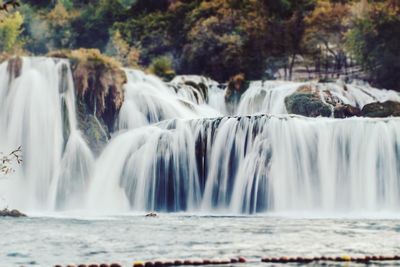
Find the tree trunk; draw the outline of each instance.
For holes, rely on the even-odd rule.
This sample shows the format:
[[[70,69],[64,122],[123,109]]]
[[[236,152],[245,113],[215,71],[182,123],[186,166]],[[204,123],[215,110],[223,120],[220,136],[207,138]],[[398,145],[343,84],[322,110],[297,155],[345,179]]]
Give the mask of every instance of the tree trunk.
[[[297,53],[293,53],[293,55],[292,55],[290,64],[289,69],[289,80],[292,81],[293,75],[293,70],[295,62],[296,54]]]

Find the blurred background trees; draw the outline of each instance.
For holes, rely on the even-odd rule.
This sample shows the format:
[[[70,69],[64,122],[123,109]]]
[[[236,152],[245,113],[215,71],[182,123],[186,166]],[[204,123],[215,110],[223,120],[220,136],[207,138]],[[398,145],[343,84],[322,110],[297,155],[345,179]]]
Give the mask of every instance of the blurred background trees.
[[[190,73],[203,74],[224,82],[238,73],[243,73],[247,79],[270,79],[278,76],[287,80],[303,78],[297,74],[307,70],[307,78],[335,78],[339,75],[360,72],[360,76],[381,87],[400,90],[399,66],[400,62],[400,20],[398,0],[211,0],[26,0],[18,11],[4,15],[0,21],[0,50],[9,52],[22,47],[29,54],[44,54],[55,49],[96,48],[116,58],[126,66],[139,67],[157,72],[163,70],[169,73],[186,74]]]

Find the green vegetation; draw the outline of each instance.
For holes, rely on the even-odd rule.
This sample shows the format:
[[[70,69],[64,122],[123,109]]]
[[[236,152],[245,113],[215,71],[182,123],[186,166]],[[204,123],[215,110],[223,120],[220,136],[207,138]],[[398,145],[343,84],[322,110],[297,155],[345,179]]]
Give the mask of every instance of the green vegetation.
[[[400,70],[400,1],[392,0],[370,6],[368,10],[363,14],[354,20],[354,27],[348,33],[347,44],[350,50],[355,56],[358,62],[360,62],[369,73],[371,80],[379,86],[400,90],[400,80],[399,76]]]
[[[11,53],[16,53],[18,49],[22,47],[23,43],[22,39],[19,38],[22,32],[23,16],[18,12],[7,16],[0,16],[0,55],[2,52]]]
[[[97,49],[80,49],[76,50],[62,50],[50,52],[48,56],[60,58],[66,58],[70,59],[73,71],[73,76],[77,92],[78,100],[85,103],[86,113],[92,114],[96,114],[98,118],[102,119],[104,123],[109,129],[113,129],[117,113],[121,107],[124,99],[123,86],[126,82],[126,76],[123,70],[121,69],[122,65],[114,59],[103,54]]]
[[[175,72],[172,65],[173,65],[171,58],[166,56],[160,56],[162,57],[155,58],[152,62],[148,69],[148,73],[149,72],[163,78],[167,80],[171,80],[175,75]]]
[[[354,65],[361,66],[368,74],[367,78],[378,86],[400,90],[399,66],[400,58],[400,17],[398,0],[193,0],[60,0],[33,0],[24,2],[18,11],[5,16],[0,23],[0,50],[14,54],[15,48],[24,48],[27,53],[37,55],[61,49],[95,48],[119,61],[126,66],[140,67],[167,78],[175,72],[179,74],[203,74],[219,81],[227,81],[239,73],[243,73],[247,79],[270,79],[277,69],[285,69],[285,79],[293,79],[296,65],[313,71],[312,77],[324,79],[332,78],[340,73],[347,73]]]

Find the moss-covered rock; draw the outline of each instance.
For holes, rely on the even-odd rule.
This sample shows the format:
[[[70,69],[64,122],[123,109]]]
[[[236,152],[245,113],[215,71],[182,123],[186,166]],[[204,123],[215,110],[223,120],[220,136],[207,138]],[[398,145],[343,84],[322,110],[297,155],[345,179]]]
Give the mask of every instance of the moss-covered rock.
[[[122,69],[121,64],[114,59],[101,54],[99,50],[95,49],[80,49],[78,50],[66,50],[51,52],[47,56],[59,58],[66,58],[70,60],[73,74],[77,97],[86,106],[85,109],[89,114],[93,114],[104,122],[109,131],[113,131],[116,119],[119,111],[123,103],[124,98],[123,87],[127,79],[125,73]]]
[[[291,95],[285,98],[285,105],[287,110],[289,114],[295,114],[304,116],[309,117],[318,117],[320,116],[325,117],[329,117],[332,115],[332,111],[331,106],[325,103],[318,97],[313,93],[296,92]]]
[[[399,102],[391,101],[387,101],[382,103],[378,102],[368,104],[363,107],[362,111],[362,115],[366,117],[370,117],[379,118],[394,116],[400,116],[400,104]]]
[[[359,108],[352,106],[348,104],[344,104],[341,100],[334,96],[326,85],[323,85],[322,89],[318,88],[318,84],[301,85],[293,94],[285,98],[285,105],[288,113],[311,117],[327,117],[344,118],[356,116],[361,116],[361,112]]]

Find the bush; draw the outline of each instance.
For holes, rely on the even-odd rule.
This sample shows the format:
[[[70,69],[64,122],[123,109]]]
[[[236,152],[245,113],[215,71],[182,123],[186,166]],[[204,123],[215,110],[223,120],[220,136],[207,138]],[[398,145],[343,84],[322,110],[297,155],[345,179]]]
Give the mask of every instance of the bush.
[[[171,79],[175,76],[175,72],[173,68],[173,63],[171,58],[167,56],[160,56],[162,57],[155,58],[152,62],[147,71],[158,76],[168,81],[173,80]]]
[[[24,20],[22,16],[19,12],[17,12],[11,15],[7,15],[3,18],[0,17],[0,51],[11,52],[17,49],[22,46],[22,42],[19,38],[22,32],[22,27]]]

